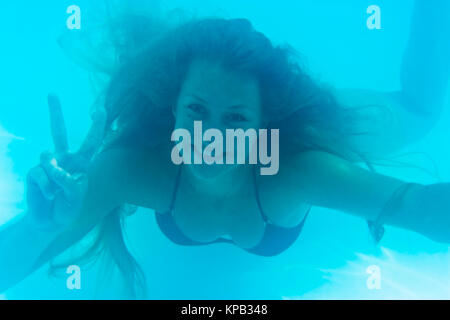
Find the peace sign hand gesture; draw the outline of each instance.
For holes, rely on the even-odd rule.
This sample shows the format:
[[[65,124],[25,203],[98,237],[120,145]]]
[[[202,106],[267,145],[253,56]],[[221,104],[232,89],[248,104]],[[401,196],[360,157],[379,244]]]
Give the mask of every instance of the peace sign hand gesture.
[[[32,227],[44,231],[56,231],[74,221],[78,216],[87,187],[87,174],[89,163],[101,145],[105,131],[106,117],[106,111],[102,109],[95,111],[92,117],[93,122],[86,138],[77,152],[73,153],[69,152],[66,129],[60,102],[57,96],[51,94],[47,97],[50,114],[51,131],[55,148],[54,152],[44,151],[40,158],[40,164],[32,168],[27,175],[27,196],[28,210],[27,217]]]

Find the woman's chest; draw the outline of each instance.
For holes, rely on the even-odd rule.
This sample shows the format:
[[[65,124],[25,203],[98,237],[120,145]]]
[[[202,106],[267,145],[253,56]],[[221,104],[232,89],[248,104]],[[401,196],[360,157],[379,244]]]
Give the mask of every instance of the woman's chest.
[[[175,222],[179,228],[187,237],[200,242],[208,242],[213,241],[222,236],[230,236],[233,241],[240,246],[244,248],[249,248],[255,246],[263,236],[265,225],[257,204],[252,196],[217,199],[211,199],[207,197],[202,197],[198,198],[185,193],[180,190],[171,213]]]
[[[172,213],[175,222],[179,228],[187,237],[200,242],[208,242],[228,234],[238,245],[244,248],[250,248],[256,246],[261,240],[264,235],[265,228],[264,215],[268,219],[269,223],[284,227],[293,227],[301,223],[309,207],[294,190],[289,190],[289,186],[284,187],[275,181],[262,181],[256,190],[253,185],[248,187],[248,193],[229,198],[210,199],[206,197],[197,197],[182,190],[179,190]]]

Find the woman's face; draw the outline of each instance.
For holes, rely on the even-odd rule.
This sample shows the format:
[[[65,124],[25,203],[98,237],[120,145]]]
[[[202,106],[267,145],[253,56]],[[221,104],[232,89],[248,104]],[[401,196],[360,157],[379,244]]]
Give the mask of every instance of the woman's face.
[[[253,76],[228,70],[223,67],[218,63],[204,60],[194,60],[191,64],[179,94],[176,105],[173,110],[175,118],[175,129],[182,128],[187,129],[191,135],[191,164],[186,165],[197,178],[206,179],[216,178],[236,168],[236,155],[234,164],[225,164],[225,158],[227,153],[226,136],[226,129],[241,129],[246,130],[253,127],[257,133],[262,126],[262,111],[258,81]],[[201,151],[194,147],[194,121],[202,121],[202,133],[211,128],[218,129],[223,135],[223,164],[206,164],[204,160],[199,164],[193,164],[194,153],[202,154],[205,147],[212,142],[204,141]],[[248,147],[246,141],[246,163],[248,163]],[[237,151],[235,142],[235,156]]]

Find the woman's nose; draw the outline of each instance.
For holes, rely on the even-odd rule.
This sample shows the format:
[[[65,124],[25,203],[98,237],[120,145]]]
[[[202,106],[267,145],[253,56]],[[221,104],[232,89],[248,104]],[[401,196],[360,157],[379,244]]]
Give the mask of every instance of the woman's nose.
[[[226,129],[231,129],[226,126],[227,125],[220,120],[222,119],[209,119],[205,121],[202,121],[202,128],[203,132],[204,132],[209,129],[216,129],[220,131],[224,136],[226,132]]]

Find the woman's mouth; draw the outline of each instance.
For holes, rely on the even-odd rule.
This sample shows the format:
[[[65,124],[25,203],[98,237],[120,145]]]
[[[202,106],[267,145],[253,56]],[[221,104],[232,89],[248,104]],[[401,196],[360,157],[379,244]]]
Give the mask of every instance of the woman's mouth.
[[[217,153],[215,149],[213,149],[213,151],[211,155],[205,154],[203,156],[203,152],[202,152],[194,145],[192,145],[195,153],[197,153],[199,156],[204,158],[204,160],[208,161],[212,161],[216,158],[219,158],[223,156],[223,152]]]

